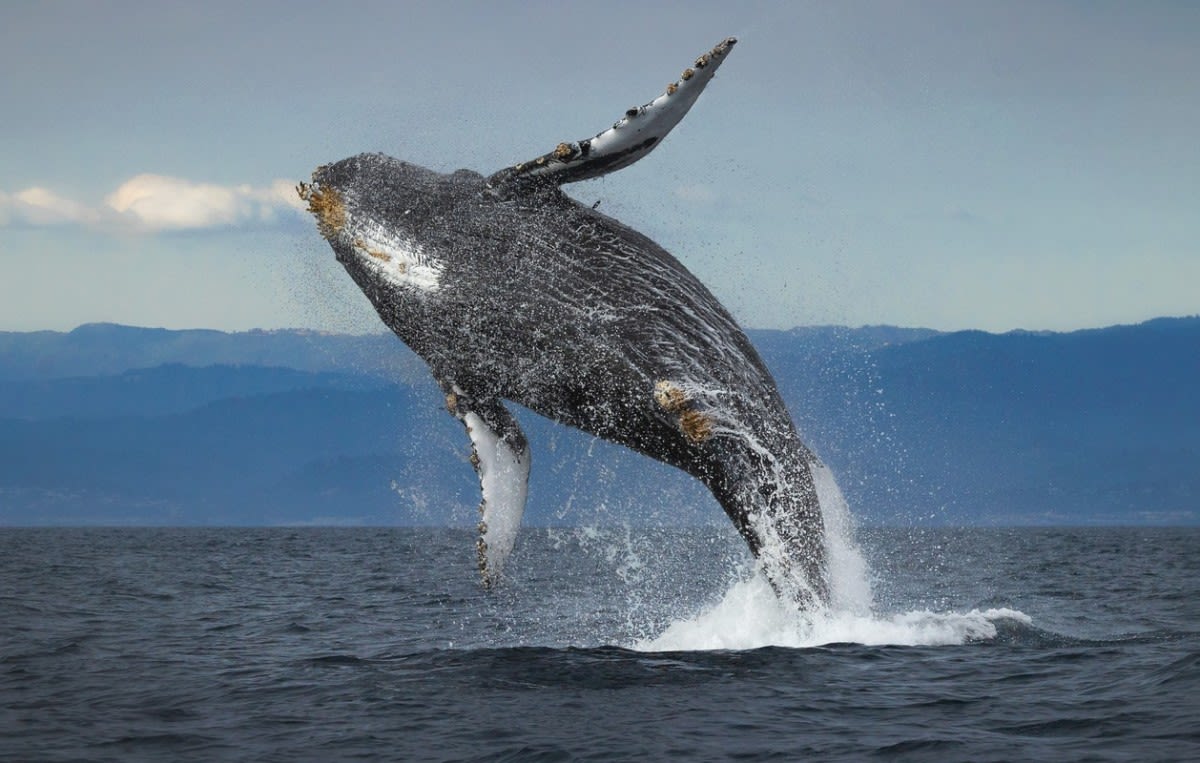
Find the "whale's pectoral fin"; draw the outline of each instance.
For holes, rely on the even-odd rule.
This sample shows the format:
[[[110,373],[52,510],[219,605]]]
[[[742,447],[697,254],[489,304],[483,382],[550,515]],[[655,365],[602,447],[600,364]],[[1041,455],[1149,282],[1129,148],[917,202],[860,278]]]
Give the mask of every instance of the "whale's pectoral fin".
[[[489,184],[501,190],[530,181],[547,181],[557,185],[597,177],[630,165],[648,154],[681,121],[715,73],[737,39],[729,37],[695,60],[694,66],[684,70],[679,79],[668,85],[665,93],[646,104],[628,109],[623,117],[610,128],[588,139],[558,145],[555,150],[531,160],[500,170],[488,179]]]
[[[485,586],[490,587],[498,582],[504,563],[513,548],[526,502],[530,457],[527,441],[517,421],[501,402],[495,398],[479,400],[470,397],[453,385],[446,385],[446,402],[448,411],[463,423],[472,443],[471,461],[479,477],[482,493],[480,508],[479,538],[477,544],[479,569]]]

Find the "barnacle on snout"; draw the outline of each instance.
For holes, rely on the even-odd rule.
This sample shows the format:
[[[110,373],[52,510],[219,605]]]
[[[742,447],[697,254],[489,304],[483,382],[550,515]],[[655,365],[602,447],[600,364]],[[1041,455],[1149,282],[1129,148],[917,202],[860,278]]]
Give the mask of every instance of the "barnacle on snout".
[[[301,182],[296,189],[300,198],[307,203],[308,211],[315,216],[320,234],[328,240],[332,238],[344,227],[346,220],[346,214],[344,202],[340,194],[332,188],[323,187],[316,183],[308,184]]]

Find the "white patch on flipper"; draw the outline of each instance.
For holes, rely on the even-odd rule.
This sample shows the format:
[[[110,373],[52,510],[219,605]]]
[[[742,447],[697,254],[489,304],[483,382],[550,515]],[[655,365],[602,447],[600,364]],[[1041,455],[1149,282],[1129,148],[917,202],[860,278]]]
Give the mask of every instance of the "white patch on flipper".
[[[530,462],[529,451],[516,452],[476,413],[468,412],[462,418],[474,446],[483,497],[481,506],[483,530],[481,534],[481,571],[487,584],[496,582],[515,543],[527,497]]]
[[[669,85],[666,92],[648,103],[627,110],[625,115],[610,127],[591,138],[570,143],[562,143],[553,151],[528,162],[523,162],[493,175],[490,181],[503,184],[515,177],[557,177],[558,184],[598,177],[628,166],[642,158],[655,148],[688,112],[736,42],[735,38],[727,38],[696,60],[693,66],[684,70],[679,79]]]
[[[694,104],[705,87],[713,77],[723,58],[717,56],[704,68],[697,70],[687,79],[674,83],[673,89],[642,106],[632,110],[635,114],[622,117],[610,128],[601,132],[591,139],[589,158],[593,161],[615,154],[632,151],[644,139],[651,136],[658,139],[655,144],[619,162],[611,169],[606,169],[606,173],[632,163],[651,150],[680,122]]]

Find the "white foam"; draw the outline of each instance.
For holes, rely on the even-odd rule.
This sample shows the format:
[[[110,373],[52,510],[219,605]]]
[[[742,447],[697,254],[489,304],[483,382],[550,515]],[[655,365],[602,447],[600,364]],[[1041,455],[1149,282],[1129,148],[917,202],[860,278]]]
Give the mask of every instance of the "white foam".
[[[996,621],[1008,619],[1027,624],[1032,622],[1026,614],[1012,609],[971,610],[963,613],[918,610],[886,615],[875,613],[868,564],[854,539],[853,521],[847,504],[829,469],[819,463],[812,468],[824,523],[831,600],[829,607],[803,613],[781,600],[760,572],[732,584],[720,601],[692,616],[674,622],[657,636],[636,642],[631,648],[646,651],[746,650],[772,646],[803,648],[839,643],[871,645],[953,645],[996,638]]]
[[[718,603],[692,617],[677,621],[656,637],[633,643],[631,648],[642,651],[748,650],[771,646],[806,648],[838,643],[850,643],[877,646],[885,645],[926,646],[951,645],[993,639],[997,636],[996,621],[1008,619],[1030,625],[1031,619],[1023,613],[1012,609],[974,609],[962,613],[916,610],[898,614],[882,615],[834,609],[805,613],[798,612],[782,602],[761,574],[735,583]]]

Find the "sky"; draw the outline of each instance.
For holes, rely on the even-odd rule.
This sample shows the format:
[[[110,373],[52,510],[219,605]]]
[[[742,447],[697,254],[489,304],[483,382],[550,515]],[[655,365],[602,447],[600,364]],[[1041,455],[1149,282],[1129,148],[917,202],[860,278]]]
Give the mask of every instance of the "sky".
[[[383,330],[290,190],[316,166],[364,151],[380,151],[444,172],[464,167],[487,173],[607,128],[625,109],[658,96],[696,56],[730,34],[740,42],[690,114],[652,155],[616,174],[566,187],[570,194],[654,238],[692,270],[747,327],[888,324],[952,330],[1070,330],[1200,312],[1200,4],[1189,2],[659,2],[56,2],[5,1],[0,12],[0,331],[67,330],[85,322],[233,330],[294,327],[359,332]]]

